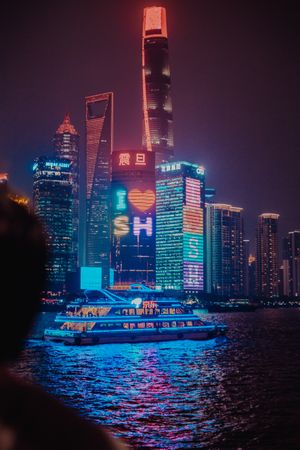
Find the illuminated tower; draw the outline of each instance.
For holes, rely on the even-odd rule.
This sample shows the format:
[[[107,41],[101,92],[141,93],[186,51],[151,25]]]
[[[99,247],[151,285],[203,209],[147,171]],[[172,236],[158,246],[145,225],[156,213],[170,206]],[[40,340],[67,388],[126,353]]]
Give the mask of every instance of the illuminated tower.
[[[206,203],[206,264],[207,286],[207,292],[224,296],[238,296],[244,294],[244,256],[243,227],[242,208],[231,206],[233,205],[214,203]]]
[[[156,187],[157,202],[156,215],[156,283],[159,287],[190,292],[204,291],[204,233],[205,181],[204,167],[186,162],[173,162],[158,165],[156,171],[157,178]]]
[[[256,279],[257,295],[269,298],[277,296],[279,292],[278,289],[279,272],[278,263],[278,224],[279,214],[265,213],[258,216],[258,221],[256,239],[256,250],[257,254],[256,263]]]
[[[154,151],[156,154],[156,162],[168,161],[174,155],[173,130],[173,119],[171,93],[171,84],[168,43],[166,9],[162,7],[148,7],[144,9],[143,30],[142,55],[142,69],[143,101],[144,147],[149,151]]]
[[[112,194],[112,265],[114,272],[115,287],[127,287],[131,284],[140,283],[153,287],[155,283],[155,168],[155,154],[141,150],[131,150],[127,151],[113,151]]]
[[[54,136],[53,141],[55,156],[66,160],[70,161],[71,176],[72,184],[72,198],[73,220],[72,254],[71,261],[71,266],[72,272],[75,272],[78,266],[79,254],[79,134],[71,123],[69,114],[66,114],[63,121],[58,128]]]
[[[86,97],[86,197],[87,204],[86,231],[86,265],[90,267],[102,267],[102,286],[107,287],[109,283],[110,255],[110,230],[111,214],[110,209],[111,187],[111,158],[113,143],[113,93],[104,93],[97,95]]]
[[[46,265],[47,279],[47,290],[55,294],[66,292],[67,275],[72,269],[72,239],[73,235],[72,180],[71,166],[70,161],[59,158],[40,157],[36,159],[33,168],[33,194],[34,210],[44,226],[47,236],[48,260]]]

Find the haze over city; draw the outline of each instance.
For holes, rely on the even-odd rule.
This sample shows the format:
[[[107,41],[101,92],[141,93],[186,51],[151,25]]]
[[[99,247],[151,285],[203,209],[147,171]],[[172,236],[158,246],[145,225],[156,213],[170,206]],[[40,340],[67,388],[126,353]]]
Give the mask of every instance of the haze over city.
[[[298,41],[295,5],[290,2],[272,4],[272,9],[258,2],[246,5],[236,1],[226,5],[222,2],[172,1],[155,2],[167,7],[171,66],[175,148],[176,159],[186,159],[201,163],[206,167],[207,185],[217,188],[217,200],[243,207],[245,211],[246,236],[253,238],[257,215],[262,212],[278,212],[280,216],[280,234],[300,227],[299,196],[299,141],[298,122],[300,101]],[[81,137],[81,150],[84,151],[84,96],[110,90],[115,93],[115,149],[140,147],[142,132],[141,77],[141,32],[143,7],[154,2],[130,0],[124,1],[115,0],[108,3],[98,2],[28,2],[17,9],[6,5],[1,41],[7,43],[1,55],[3,63],[0,153],[1,170],[8,171],[13,186],[31,196],[32,186],[32,161],[38,155],[49,152],[53,135],[67,110]]]

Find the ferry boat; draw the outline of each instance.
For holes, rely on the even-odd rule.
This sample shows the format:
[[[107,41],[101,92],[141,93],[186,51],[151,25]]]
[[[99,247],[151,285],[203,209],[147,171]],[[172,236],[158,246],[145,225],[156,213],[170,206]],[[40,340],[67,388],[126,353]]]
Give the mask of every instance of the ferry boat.
[[[68,305],[65,311],[57,315],[55,320],[57,327],[45,329],[44,339],[48,341],[62,342],[68,345],[92,345],[106,343],[134,343],[176,340],[181,339],[204,340],[211,339],[226,333],[228,329],[226,325],[217,325],[204,322],[189,308],[185,306],[174,296],[168,296],[161,291],[157,291],[147,288],[133,285],[128,291],[122,292],[121,296],[112,291],[100,290],[98,298],[93,298],[78,299]]]

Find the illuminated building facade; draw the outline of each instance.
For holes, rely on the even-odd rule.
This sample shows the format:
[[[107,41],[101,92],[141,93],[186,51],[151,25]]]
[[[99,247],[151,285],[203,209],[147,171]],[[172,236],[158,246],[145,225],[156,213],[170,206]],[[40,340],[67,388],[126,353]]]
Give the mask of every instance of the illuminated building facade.
[[[58,158],[53,158],[41,157],[36,159],[33,168],[33,200],[35,212],[44,226],[47,235],[48,259],[46,267],[47,275],[47,290],[53,293],[61,293],[65,292],[68,273],[72,271],[72,249],[73,227],[72,190],[72,178],[71,165],[70,161]]]
[[[73,234],[72,241],[71,264],[71,268],[72,272],[76,272],[78,266],[79,256],[79,134],[71,122],[69,114],[66,114],[63,121],[57,129],[53,139],[54,151],[56,157],[70,161],[70,165],[72,184],[72,199],[73,221]]]
[[[279,278],[278,255],[278,223],[279,215],[272,213],[264,213],[259,216],[258,220],[256,238],[256,282],[257,294],[260,296],[269,298],[278,296],[279,292],[278,283]]]
[[[143,95],[144,146],[148,151],[152,151],[156,153],[156,162],[168,161],[174,155],[172,102],[171,95],[171,84],[168,43],[166,8],[153,6],[144,8],[142,53],[142,73]]]
[[[86,247],[85,264],[89,267],[102,267],[102,286],[106,288],[109,284],[110,254],[111,192],[111,158],[113,143],[113,93],[105,93],[92,96],[86,97],[86,186]]]
[[[249,281],[249,267],[250,247],[250,241],[244,238],[243,243],[243,265],[244,269],[243,274],[243,280],[244,292],[243,292],[245,296],[249,296],[250,294]]]
[[[243,248],[244,244],[243,239],[244,234],[243,227],[242,208],[236,207],[231,205],[215,203],[206,203],[206,268],[207,292],[210,293],[223,296],[239,296],[244,294],[244,265]]]
[[[282,264],[280,268],[280,287],[279,291],[280,295],[287,296],[291,295],[290,294],[290,258],[289,243],[289,239],[290,238],[286,237],[282,239]]]
[[[156,214],[157,218],[156,229],[156,285],[164,289],[171,289],[189,292],[195,292],[204,291],[204,237],[205,189],[205,172],[203,167],[198,165],[180,161],[181,162],[164,163],[157,166],[156,171],[156,185],[157,205]]]
[[[112,164],[113,168],[112,177],[112,264],[114,271],[114,287],[124,287],[134,283],[142,283],[149,286],[155,286],[155,204],[156,200],[155,191],[155,154],[150,152],[136,150],[138,151],[114,151],[112,157]]]
[[[288,233],[288,237],[286,239],[286,254],[285,254],[287,262],[287,277],[288,281],[287,285],[286,294],[292,297],[300,297],[300,231],[293,231]]]

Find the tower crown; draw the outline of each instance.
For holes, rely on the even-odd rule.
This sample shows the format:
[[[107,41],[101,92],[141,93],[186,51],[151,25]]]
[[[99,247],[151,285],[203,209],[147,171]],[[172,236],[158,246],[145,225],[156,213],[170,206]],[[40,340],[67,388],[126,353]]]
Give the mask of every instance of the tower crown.
[[[69,113],[67,113],[64,118],[63,122],[60,125],[56,131],[56,134],[61,134],[68,133],[72,135],[77,135],[79,134],[75,128],[71,123],[70,117]]]
[[[167,37],[167,27],[166,12],[166,8],[162,7],[153,6],[144,8],[144,15],[143,34],[144,38],[158,36]]]

